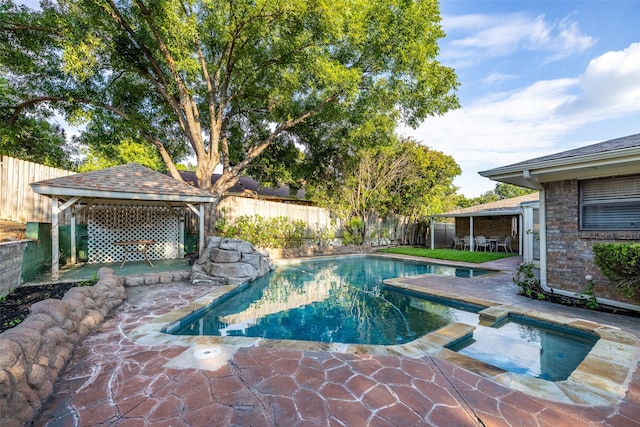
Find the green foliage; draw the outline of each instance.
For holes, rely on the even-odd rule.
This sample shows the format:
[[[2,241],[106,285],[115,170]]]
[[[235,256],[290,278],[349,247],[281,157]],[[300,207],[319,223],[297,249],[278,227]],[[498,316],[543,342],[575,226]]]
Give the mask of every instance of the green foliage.
[[[88,279],[83,281],[78,282],[76,285],[78,287],[86,287],[95,285],[98,281],[97,274],[94,273],[94,277],[92,279]]]
[[[216,225],[216,232],[222,237],[240,239],[251,243],[259,247],[268,248],[293,248],[302,246],[306,228],[306,224],[302,221],[298,221],[290,222],[288,218],[283,216],[279,217],[267,218],[257,215],[250,216],[246,215],[238,218],[235,224],[230,224],[226,218],[219,218]]]
[[[363,220],[359,218],[353,217],[345,224],[343,232],[343,245],[362,245],[364,240],[363,239],[363,231],[365,227],[365,224]]]
[[[458,199],[457,206],[463,208],[510,198],[522,196],[537,192],[537,190],[530,189],[506,183],[497,183],[494,189],[486,192],[475,198],[467,198],[461,195]]]
[[[15,24],[12,38],[7,37],[14,72],[21,78],[12,79],[21,96],[1,106],[12,116],[23,114],[29,105],[49,103],[66,116],[87,125],[80,141],[98,149],[101,159],[112,159],[108,146],[127,141],[143,142],[156,150],[171,173],[176,174],[175,163],[189,153],[196,156],[199,187],[220,194],[235,183],[235,179],[256,162],[252,174],[271,184],[289,183],[293,190],[304,183],[340,173],[332,169],[342,155],[355,153],[378,126],[391,131],[401,122],[414,127],[427,117],[460,107],[454,92],[459,84],[453,70],[437,62],[438,40],[445,36],[440,25],[438,2],[427,0],[336,0],[331,2],[254,0],[224,0],[177,2],[170,0],[101,2],[70,0],[59,6],[44,1],[42,14],[21,12],[10,15],[10,22],[39,22],[45,30],[40,44],[29,41],[35,31]],[[216,165],[223,164],[223,176],[213,188],[209,178]],[[29,55],[18,55],[27,46]]]
[[[0,108],[0,154],[53,167],[68,169],[73,169],[73,165],[70,159],[73,150],[67,143],[63,129],[59,126],[53,125],[47,121],[51,116],[51,111],[45,108],[31,108],[24,114],[12,120],[9,112]],[[0,107],[14,101],[17,96],[14,89],[9,86],[8,80],[0,75]],[[0,71],[4,68],[0,65]]]
[[[331,225],[327,226],[317,226],[313,235],[313,238],[317,246],[328,246],[335,237],[334,230],[336,225],[336,221],[332,219]]]
[[[617,283],[616,291],[632,299],[640,290],[640,243],[605,243],[594,245],[593,249],[594,255],[594,262],[601,270],[604,275]]]
[[[518,294],[526,296],[533,299],[543,300],[547,299],[546,295],[541,287],[539,279],[535,275],[534,271],[535,265],[532,263],[521,263],[519,266],[512,280],[514,284],[518,286],[519,288]]]
[[[0,0],[0,154],[64,169],[73,169],[74,166],[70,159],[75,153],[72,145],[68,143],[64,132],[59,124],[53,124],[55,112],[40,89],[50,88],[52,83],[57,80],[55,65],[43,76],[45,69],[57,61],[56,50],[52,48],[58,35],[58,29],[53,15],[46,12],[32,12],[24,6],[16,5],[7,0]],[[39,97],[40,102],[25,103],[19,115],[12,106],[22,103],[25,99]]]
[[[379,252],[392,253],[438,259],[453,261],[458,261],[472,263],[482,263],[499,259],[515,255],[508,253],[474,252],[446,249],[430,249],[411,247],[397,247],[395,248],[378,249]]]
[[[370,135],[371,140],[378,143],[353,152],[352,156],[343,155],[342,163],[333,168],[340,171],[334,180],[315,184],[309,193],[316,202],[331,209],[344,221],[351,221],[352,217],[360,220],[358,230],[360,236],[356,241],[353,227],[347,229],[346,238],[349,243],[364,242],[369,232],[366,227],[373,217],[384,218],[390,215],[403,215],[416,222],[427,218],[430,214],[442,212],[452,206],[452,198],[455,193],[455,188],[452,184],[453,180],[460,172],[460,168],[451,157],[410,140],[399,140],[394,136],[380,133],[376,135]]]
[[[165,166],[158,154],[152,147],[146,144],[136,141],[125,139],[119,143],[100,148],[92,146],[86,151],[84,159],[78,167],[78,172],[84,172],[103,169],[109,167],[135,162],[153,170],[162,171],[166,170]]]
[[[599,309],[600,305],[597,301],[595,294],[595,290],[593,282],[589,282],[586,286],[584,292],[583,290],[583,295],[587,295],[587,299],[585,303],[586,307],[590,308],[591,309]]]
[[[12,328],[16,326],[22,322],[22,319],[18,317],[15,318],[10,320],[3,323],[3,328]]]

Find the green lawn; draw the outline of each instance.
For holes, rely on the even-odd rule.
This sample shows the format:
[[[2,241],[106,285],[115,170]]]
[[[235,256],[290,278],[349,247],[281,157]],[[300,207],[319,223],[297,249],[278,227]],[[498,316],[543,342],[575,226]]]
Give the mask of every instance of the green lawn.
[[[379,249],[378,252],[391,253],[407,255],[425,257],[453,261],[457,261],[473,263],[482,263],[508,257],[518,255],[515,253],[491,252],[473,252],[449,249],[430,249],[410,247],[398,247],[394,248]]]

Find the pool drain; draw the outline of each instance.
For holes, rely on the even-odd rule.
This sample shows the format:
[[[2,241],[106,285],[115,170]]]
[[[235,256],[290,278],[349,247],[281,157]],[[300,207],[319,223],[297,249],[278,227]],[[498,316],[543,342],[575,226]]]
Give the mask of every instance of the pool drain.
[[[219,356],[221,353],[221,349],[219,348],[212,347],[208,347],[206,348],[202,348],[197,350],[193,352],[193,357],[200,360],[207,359]]]

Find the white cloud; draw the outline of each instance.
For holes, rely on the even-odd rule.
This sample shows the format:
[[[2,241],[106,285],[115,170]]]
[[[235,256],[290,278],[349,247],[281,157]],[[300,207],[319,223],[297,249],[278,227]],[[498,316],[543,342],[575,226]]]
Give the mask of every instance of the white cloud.
[[[595,44],[596,39],[582,34],[579,29],[577,23],[566,18],[560,20],[557,26],[559,33],[556,42],[557,44],[554,52],[545,62],[545,63],[554,62],[587,50]]]
[[[571,144],[567,144],[567,134],[587,126],[592,126],[601,121],[620,118],[621,113],[640,115],[640,43],[634,43],[624,50],[608,52],[592,60],[582,75],[572,78],[539,81],[514,91],[489,93],[458,110],[452,111],[441,117],[428,118],[418,130],[403,130],[404,134],[408,135],[430,147],[452,156],[462,166],[463,174],[456,182],[462,189],[463,195],[474,196],[493,188],[495,183],[478,176],[476,172],[572,148]],[[598,141],[583,141],[582,145]]]
[[[581,96],[569,102],[559,108],[558,113],[567,115],[588,113],[592,116],[602,119],[627,113],[640,111],[640,43],[633,43],[626,49],[619,51],[610,51],[592,60],[583,74],[578,78],[581,91]]]
[[[506,57],[521,51],[539,51],[549,56],[542,63],[553,62],[582,52],[595,44],[595,39],[581,33],[576,22],[567,17],[555,22],[548,22],[543,15],[533,16],[526,13],[514,13],[510,14],[488,15],[479,14],[456,16],[443,16],[442,26],[448,35],[442,49],[442,61],[458,68],[469,66],[494,58]]]
[[[518,78],[518,76],[512,74],[508,74],[502,73],[496,72],[498,73],[493,73],[489,75],[482,80],[482,83],[486,86],[490,86],[494,84],[499,82],[503,82],[513,80]]]

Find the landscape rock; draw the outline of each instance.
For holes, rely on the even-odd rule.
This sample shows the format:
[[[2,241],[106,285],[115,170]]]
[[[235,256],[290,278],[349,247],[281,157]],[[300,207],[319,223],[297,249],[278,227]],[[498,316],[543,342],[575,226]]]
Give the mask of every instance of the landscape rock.
[[[213,286],[228,284],[241,284],[255,279],[262,276],[275,268],[275,264],[266,251],[262,250],[256,250],[251,243],[234,239],[225,239],[218,237],[207,237],[207,246],[203,251],[203,253],[193,265],[191,273],[191,284],[205,284]]]

